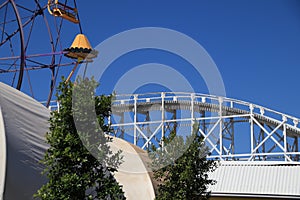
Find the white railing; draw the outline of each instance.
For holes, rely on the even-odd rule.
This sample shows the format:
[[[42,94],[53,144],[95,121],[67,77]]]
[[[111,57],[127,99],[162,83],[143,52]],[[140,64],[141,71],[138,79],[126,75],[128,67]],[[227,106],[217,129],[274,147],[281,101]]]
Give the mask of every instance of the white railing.
[[[165,133],[165,126],[169,123],[176,123],[187,126],[188,123],[191,126],[195,121],[199,121],[211,120],[213,124],[210,130],[205,131],[199,130],[213,153],[209,158],[219,158],[223,160],[229,159],[234,160],[254,160],[258,157],[265,159],[273,156],[282,157],[284,161],[289,163],[300,160],[299,144],[300,138],[300,130],[299,123],[300,119],[256,104],[230,98],[212,95],[195,93],[175,92],[162,92],[160,93],[132,94],[115,95],[115,99],[112,103],[113,115],[119,112],[130,112],[132,117],[131,121],[108,121],[115,130],[119,128],[129,131],[133,139],[132,143],[143,148],[148,148],[156,136],[160,141]],[[238,119],[242,118],[249,122],[247,126],[248,133],[242,134],[249,134],[249,151],[237,153],[232,146],[236,145],[234,137],[227,139],[223,136],[223,124],[233,119]],[[144,107],[144,109],[151,109],[151,105],[156,105],[155,109],[161,112],[161,119],[145,121],[139,121],[138,117],[139,109]],[[165,117],[165,108],[169,105],[179,105],[175,103],[184,104],[185,106],[173,108],[178,110],[185,109],[189,111],[188,115],[181,118],[171,119]],[[202,108],[206,106],[210,106],[216,114],[209,116],[201,117],[194,115],[195,111],[195,106]],[[52,101],[49,107],[50,110],[59,110],[60,106],[58,102]],[[156,126],[155,130],[149,134],[144,127]],[[272,127],[265,128],[264,122],[272,123]],[[266,147],[271,150],[261,151],[261,149]],[[230,114],[226,114],[225,110],[230,112]],[[255,132],[255,127],[260,130]],[[272,148],[269,143],[274,143]],[[211,132],[217,132],[216,136]],[[274,151],[275,147],[280,150]],[[259,138],[262,133],[264,136]]]
[[[196,93],[174,92],[163,92],[161,93],[156,93],[134,94],[127,94],[115,95],[116,99],[114,100],[113,105],[124,104],[134,104],[135,98],[136,98],[137,103],[142,103],[161,102],[162,100],[167,101],[178,101],[176,102],[185,101],[207,103],[225,106],[231,108],[235,109],[239,109],[263,116],[271,119],[280,121],[284,118],[291,127],[299,128],[300,119],[277,111],[267,108],[263,106],[235,99],[225,97],[221,97],[213,95],[204,94]]]

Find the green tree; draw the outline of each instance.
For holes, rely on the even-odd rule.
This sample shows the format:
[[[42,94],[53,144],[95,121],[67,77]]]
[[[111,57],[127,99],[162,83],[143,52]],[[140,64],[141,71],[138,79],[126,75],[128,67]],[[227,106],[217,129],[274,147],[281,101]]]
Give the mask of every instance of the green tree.
[[[39,189],[35,195],[35,197],[45,200],[75,200],[98,199],[125,199],[124,194],[121,187],[114,178],[113,174],[121,162],[121,152],[113,153],[110,149],[107,143],[113,140],[103,134],[110,131],[110,127],[105,123],[110,113],[112,96],[95,96],[95,88],[99,86],[95,80],[82,79],[78,79],[74,85],[72,82],[65,83],[64,77],[58,88],[57,99],[60,103],[59,112],[55,111],[51,112],[50,123],[50,130],[46,136],[47,142],[50,146],[46,153],[42,162],[45,166],[44,174],[48,177],[48,182]],[[94,107],[96,115],[91,115],[87,109]],[[74,104],[74,97],[76,101]]]
[[[156,200],[185,200],[204,199],[208,199],[210,195],[208,188],[209,185],[215,184],[214,180],[209,179],[208,173],[214,171],[216,167],[216,161],[209,160],[205,159],[209,152],[203,141],[203,137],[196,131],[195,131],[189,136],[185,138],[176,135],[174,130],[169,136],[163,139],[165,146],[162,150],[155,149],[154,154],[150,154],[153,161],[152,166],[160,168],[154,171],[154,177],[159,183],[156,193]],[[197,125],[195,123],[194,130],[196,130]]]

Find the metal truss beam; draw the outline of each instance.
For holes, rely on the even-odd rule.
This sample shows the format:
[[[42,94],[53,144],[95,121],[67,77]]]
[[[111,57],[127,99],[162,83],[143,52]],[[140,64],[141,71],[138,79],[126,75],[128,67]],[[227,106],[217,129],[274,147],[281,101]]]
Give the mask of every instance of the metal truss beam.
[[[261,161],[280,161],[289,163],[294,162],[300,164],[299,140],[300,134],[299,119],[258,105],[234,99],[203,94],[187,93],[166,93],[157,93],[126,95],[117,95],[112,105],[112,113],[109,122],[114,131],[114,136],[120,137],[144,149],[148,149],[153,145],[163,147],[163,137],[167,137],[171,132],[181,135],[187,135],[194,131],[194,123],[198,124],[197,132],[203,136],[205,141],[211,152],[210,159],[230,160]]]
[[[117,95],[115,100],[112,106],[113,110],[112,117],[128,115],[127,119],[121,118],[112,122],[111,126],[114,128],[116,136],[120,136],[129,141],[133,129],[134,144],[146,149],[153,145],[164,145],[162,139],[173,131],[179,134],[184,134],[179,131],[185,131],[185,134],[192,132],[194,123],[198,124],[198,132],[203,136],[205,141],[211,152],[210,158],[217,158],[221,160],[245,160],[249,161],[266,160],[273,160],[287,162],[292,162],[299,161],[299,145],[300,129],[298,125],[299,119],[261,106],[233,99],[209,95],[190,93],[151,93],[153,94],[125,95]],[[152,118],[155,114],[156,112],[156,119]],[[188,129],[183,127],[191,127]]]

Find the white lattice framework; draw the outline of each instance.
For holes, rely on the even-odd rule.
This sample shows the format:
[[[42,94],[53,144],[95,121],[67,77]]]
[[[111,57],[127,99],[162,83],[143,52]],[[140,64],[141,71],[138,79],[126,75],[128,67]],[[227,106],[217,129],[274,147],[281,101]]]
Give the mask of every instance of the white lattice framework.
[[[193,124],[197,123],[199,132],[204,138],[211,151],[210,158],[218,158],[221,160],[245,160],[252,161],[263,160],[261,161],[270,160],[288,162],[299,162],[300,155],[299,148],[299,138],[300,134],[299,119],[258,105],[234,99],[210,95],[190,93],[164,93],[133,94],[127,95],[117,95],[112,106],[112,116],[110,121],[111,125],[114,129],[114,135],[126,139],[134,144],[146,149],[151,145],[163,145],[161,138],[173,131],[184,131],[188,133],[193,130]]]
[[[144,149],[148,148],[152,145],[164,145],[161,138],[168,135],[172,131],[190,134],[193,129],[193,125],[197,122],[197,129],[204,139],[211,152],[209,158],[222,160],[271,161],[291,162],[300,164],[299,140],[300,132],[299,119],[295,117],[266,108],[262,106],[239,100],[229,98],[203,94],[191,93],[173,93],[164,92],[160,93],[135,94],[121,95],[117,95],[112,105],[112,115],[108,122],[114,130],[114,136],[122,138]],[[59,109],[59,103],[53,102],[49,109]]]

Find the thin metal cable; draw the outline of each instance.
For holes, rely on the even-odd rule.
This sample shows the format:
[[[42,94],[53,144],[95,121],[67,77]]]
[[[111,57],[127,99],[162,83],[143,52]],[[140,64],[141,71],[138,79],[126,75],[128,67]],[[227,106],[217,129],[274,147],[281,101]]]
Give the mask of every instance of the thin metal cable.
[[[81,23],[79,16],[79,12],[77,12],[77,16],[79,23],[80,33],[82,34],[83,33]],[[74,3],[75,7],[77,10],[78,11],[77,7],[76,0],[74,0]]]

